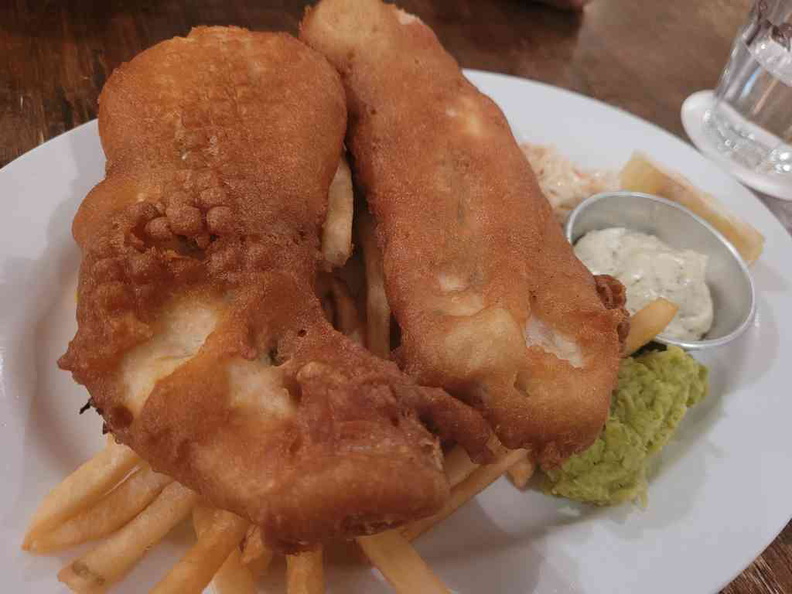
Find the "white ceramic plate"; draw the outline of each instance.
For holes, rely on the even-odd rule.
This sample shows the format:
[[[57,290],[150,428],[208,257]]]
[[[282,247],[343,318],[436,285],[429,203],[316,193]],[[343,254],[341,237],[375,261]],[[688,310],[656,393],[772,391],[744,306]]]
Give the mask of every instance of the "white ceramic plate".
[[[557,88],[501,75],[472,72],[468,76],[503,108],[520,139],[553,144],[584,167],[619,168],[637,147],[718,197],[761,230],[768,239],[763,257],[752,267],[758,295],[758,313],[754,325],[736,344],[698,356],[711,366],[712,394],[686,417],[675,441],[662,453],[662,464],[651,482],[648,510],[625,506],[601,510],[549,498],[537,492],[519,493],[503,479],[416,544],[420,551],[450,587],[464,593],[564,592],[622,593],[715,592],[748,565],[786,524],[792,512],[792,442],[790,438],[792,362],[792,239],[768,210],[748,191],[682,141],[656,127],[616,109]],[[100,423],[96,414],[76,414],[88,395],[54,364],[75,330],[74,295],[79,256],[70,234],[71,219],[82,197],[103,175],[103,161],[94,121],[42,145],[0,171],[0,193],[3,209],[0,219],[0,477],[1,542],[0,573],[4,592],[57,592],[56,571],[71,555],[38,558],[18,550],[25,524],[37,503],[61,478],[101,447]],[[190,539],[186,528],[152,551],[117,591],[139,593],[158,580]],[[388,592],[370,570],[344,563],[328,571],[332,592]]]

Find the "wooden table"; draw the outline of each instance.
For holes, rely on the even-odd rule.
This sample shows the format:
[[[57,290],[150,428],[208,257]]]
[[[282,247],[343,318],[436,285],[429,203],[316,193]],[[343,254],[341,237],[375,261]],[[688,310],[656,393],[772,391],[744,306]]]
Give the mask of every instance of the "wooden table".
[[[401,0],[402,7],[423,17],[463,66],[518,75],[568,88],[620,107],[686,138],[678,116],[681,102],[694,91],[713,87],[727,58],[732,37],[748,11],[750,0],[595,0],[582,15],[561,12],[522,0]],[[295,32],[306,2],[291,0],[4,0],[0,5],[0,166],[39,144],[96,116],[96,100],[105,80],[117,65],[162,39],[187,33],[191,26],[206,24],[233,24],[261,30],[278,29]],[[792,592],[792,524],[776,540],[741,576],[723,591],[729,594]],[[792,230],[792,203],[762,197],[788,230]]]

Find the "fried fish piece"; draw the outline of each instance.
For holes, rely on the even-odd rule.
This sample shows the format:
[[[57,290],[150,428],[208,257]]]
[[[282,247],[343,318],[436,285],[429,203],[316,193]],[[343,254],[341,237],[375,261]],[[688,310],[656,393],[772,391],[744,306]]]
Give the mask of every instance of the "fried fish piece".
[[[324,58],[291,36],[220,27],[195,29],[186,37],[161,42],[118,69],[107,83],[100,99],[99,130],[107,159],[106,178],[87,195],[74,220],[73,233],[82,250],[76,335],[59,364],[87,387],[109,430],[153,465],[198,492],[214,506],[233,511],[260,525],[271,544],[290,551],[332,537],[369,533],[435,512],[448,496],[438,441],[421,423],[427,420],[444,435],[466,444],[474,454],[485,456],[489,429],[479,415],[436,388],[421,388],[391,363],[378,359],[330,327],[313,290],[328,190],[339,162],[346,123],[345,97],[337,74]]]
[[[375,220],[383,257],[388,299],[403,334],[399,355],[405,369],[421,383],[442,387],[484,412],[505,446],[530,448],[543,465],[553,465],[592,443],[605,423],[621,352],[619,329],[625,316],[618,303],[603,304],[594,279],[572,253],[500,108],[465,79],[453,58],[445,52],[432,31],[416,17],[377,0],[323,0],[307,12],[301,26],[301,39],[327,56],[340,73],[347,93],[349,114],[348,145],[354,157],[355,173]]]

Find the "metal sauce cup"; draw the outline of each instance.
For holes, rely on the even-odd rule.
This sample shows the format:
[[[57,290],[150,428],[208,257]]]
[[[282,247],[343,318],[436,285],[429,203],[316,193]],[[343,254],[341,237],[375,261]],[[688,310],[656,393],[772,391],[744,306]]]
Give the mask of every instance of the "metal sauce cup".
[[[659,335],[655,340],[668,345],[675,345],[688,350],[694,350],[724,345],[740,336],[751,323],[755,313],[755,298],[753,282],[745,263],[730,242],[708,223],[684,207],[659,197],[635,192],[622,191],[598,194],[584,201],[573,210],[565,225],[566,238],[574,244],[580,237],[591,231],[614,227],[621,227],[653,235],[674,248],[694,250],[709,257],[705,278],[712,296],[714,309],[713,326],[701,340],[680,340]]]

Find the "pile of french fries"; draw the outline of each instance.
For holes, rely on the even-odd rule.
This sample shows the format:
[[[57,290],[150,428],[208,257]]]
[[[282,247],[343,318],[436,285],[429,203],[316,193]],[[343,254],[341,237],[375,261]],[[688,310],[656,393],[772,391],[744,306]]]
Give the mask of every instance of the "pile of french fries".
[[[99,541],[94,548],[67,564],[58,574],[59,580],[78,593],[101,593],[122,579],[144,555],[185,519],[191,517],[197,542],[151,591],[160,594],[202,592],[211,582],[217,594],[248,594],[256,592],[256,579],[268,569],[274,553],[264,543],[260,530],[235,514],[207,506],[195,492],[151,468],[130,449],[109,437],[104,449],[63,480],[41,503],[24,535],[23,549],[39,554],[53,553],[91,541]],[[445,455],[444,468],[452,493],[444,507],[434,515],[393,530],[355,539],[361,550],[398,593],[448,593],[446,588],[409,542],[434,527],[507,472],[515,487],[525,488],[535,468],[527,450],[507,450],[494,438],[489,447],[497,454],[494,464],[477,466],[459,446],[452,449]],[[356,232],[365,266],[365,318],[345,284],[337,277],[325,276],[319,290],[326,313],[338,329],[383,358],[390,355],[391,314],[385,291],[381,256],[376,243],[373,220],[366,213],[358,214]],[[352,253],[353,190],[348,166],[343,162],[331,187],[328,212],[323,232],[323,254],[332,268],[343,265]],[[323,550],[318,548],[308,552],[286,556],[286,587],[288,594],[316,594],[324,592]],[[634,315],[627,343],[628,354],[645,344],[664,328],[676,312],[674,305],[660,300]]]

